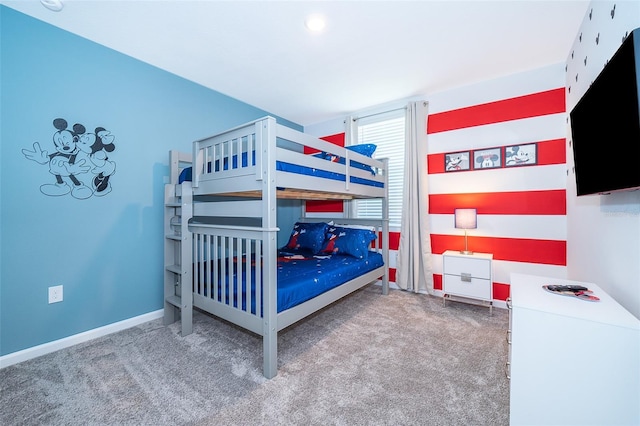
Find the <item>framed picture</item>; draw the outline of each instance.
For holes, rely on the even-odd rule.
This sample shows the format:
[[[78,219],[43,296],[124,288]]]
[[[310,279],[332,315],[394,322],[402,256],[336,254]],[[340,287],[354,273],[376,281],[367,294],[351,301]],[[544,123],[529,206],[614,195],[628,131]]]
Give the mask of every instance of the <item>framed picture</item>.
[[[537,143],[530,143],[532,144],[514,145],[505,147],[505,167],[529,165],[535,165],[537,162]]]
[[[499,168],[502,166],[501,159],[502,161],[501,154],[502,152],[500,147],[492,148],[474,151],[474,169],[484,169]]]
[[[445,154],[445,172],[449,172],[470,170],[470,151],[464,151],[462,152],[449,153]]]

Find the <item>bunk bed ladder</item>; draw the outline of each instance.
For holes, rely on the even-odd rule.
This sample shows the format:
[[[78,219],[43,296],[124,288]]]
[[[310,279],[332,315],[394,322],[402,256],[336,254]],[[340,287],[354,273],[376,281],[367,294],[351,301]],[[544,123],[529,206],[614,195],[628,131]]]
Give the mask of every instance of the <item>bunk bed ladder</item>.
[[[192,330],[193,297],[192,288],[192,241],[188,226],[193,214],[192,207],[192,192],[190,182],[179,184],[165,184],[164,225],[164,324],[169,325],[180,319],[181,323],[181,332],[183,336],[191,334]],[[181,190],[177,196],[177,189]]]

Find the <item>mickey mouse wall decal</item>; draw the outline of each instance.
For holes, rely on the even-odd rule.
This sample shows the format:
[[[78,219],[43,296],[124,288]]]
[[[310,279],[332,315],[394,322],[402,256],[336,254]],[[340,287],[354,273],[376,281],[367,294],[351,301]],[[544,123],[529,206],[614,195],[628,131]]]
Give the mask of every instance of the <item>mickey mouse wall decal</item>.
[[[53,119],[53,125],[56,130],[52,136],[54,153],[50,154],[48,150],[42,148],[39,142],[34,142],[31,150],[22,148],[22,152],[26,159],[34,161],[40,164],[49,166],[49,171],[55,178],[55,183],[45,183],[40,186],[40,191],[46,196],[63,196],[68,194],[77,199],[86,199],[94,196],[102,196],[107,194],[111,191],[110,178],[115,172],[116,168],[115,162],[109,160],[106,154],[116,150],[113,142],[115,138],[110,132],[103,127],[96,127],[95,133],[87,132],[84,125],[76,123],[69,130],[67,121],[62,118]]]

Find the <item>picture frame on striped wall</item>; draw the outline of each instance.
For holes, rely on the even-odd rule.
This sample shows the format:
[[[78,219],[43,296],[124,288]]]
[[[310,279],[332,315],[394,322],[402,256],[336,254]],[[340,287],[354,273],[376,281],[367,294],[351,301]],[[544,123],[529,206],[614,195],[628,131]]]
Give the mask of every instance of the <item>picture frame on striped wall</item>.
[[[445,154],[445,172],[467,171],[470,170],[470,151],[463,151],[450,153]]]
[[[508,146],[505,147],[505,167],[524,166],[537,164],[537,143],[531,143],[527,144],[524,144]]]
[[[499,147],[492,148],[479,150],[473,152],[474,156],[474,170],[483,169],[487,169],[498,168],[502,167],[502,149]]]

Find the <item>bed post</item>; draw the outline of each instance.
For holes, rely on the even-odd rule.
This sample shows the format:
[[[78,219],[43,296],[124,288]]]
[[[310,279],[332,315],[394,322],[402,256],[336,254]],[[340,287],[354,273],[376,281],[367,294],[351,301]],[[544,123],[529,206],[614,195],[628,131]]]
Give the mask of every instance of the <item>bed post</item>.
[[[276,145],[276,120],[271,117],[267,117],[256,123],[256,143],[261,151],[262,171],[262,213],[263,243],[263,265],[264,269],[263,282],[263,373],[266,378],[273,378],[277,373],[277,335],[278,331],[277,322],[277,238],[276,211],[276,185],[275,181],[276,173],[275,167]]]
[[[388,295],[389,291],[389,204],[388,200],[389,192],[389,170],[388,172],[389,161],[388,157],[381,160],[384,164],[384,197],[382,200],[382,233],[383,237],[382,242],[382,247],[385,273],[382,280],[382,291],[383,295]]]
[[[193,199],[192,188],[190,182],[185,182],[182,184],[181,208],[182,212],[181,225],[181,236],[182,240],[181,244],[180,263],[181,267],[180,292],[181,308],[180,306],[182,336],[186,336],[192,333],[193,327],[193,272],[192,268],[193,262],[193,235],[189,230],[189,220],[193,215]]]

